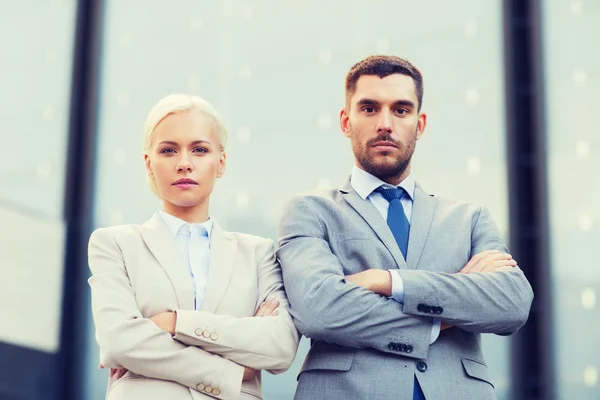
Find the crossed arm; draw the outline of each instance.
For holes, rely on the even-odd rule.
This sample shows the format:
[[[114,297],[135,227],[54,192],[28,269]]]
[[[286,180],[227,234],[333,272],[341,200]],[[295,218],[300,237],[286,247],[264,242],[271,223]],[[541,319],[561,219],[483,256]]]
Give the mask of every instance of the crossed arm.
[[[193,340],[191,345],[174,339],[172,334],[177,334],[176,313],[161,313],[149,319],[141,316],[127,273],[120,248],[109,231],[101,229],[94,232],[89,242],[89,264],[93,276],[88,280],[92,290],[92,308],[96,331],[96,338],[102,350],[101,366],[113,368],[112,376],[118,367],[117,378],[128,370],[147,377],[173,381],[194,389],[201,382],[209,382],[220,387],[220,397],[227,398],[239,396],[242,380],[253,378],[257,369],[273,369],[277,372],[287,369],[293,360],[298,342],[298,334],[285,308],[279,306],[285,301],[280,273],[271,250],[263,249],[259,275],[260,305],[264,298],[271,297],[275,299],[260,306],[255,317],[238,319],[234,317],[185,311],[186,317],[181,320],[192,321],[192,325],[211,318],[210,323],[213,327],[219,322],[225,333],[231,325],[239,329],[252,328],[246,335],[252,332],[252,337],[238,343],[227,342],[221,347],[213,345],[204,347],[203,342]],[[278,343],[266,343],[260,351],[255,348],[248,348],[248,342],[253,338],[257,343],[270,328],[285,334]],[[285,352],[275,355],[271,349],[278,346],[285,348]],[[240,357],[247,362],[246,366],[238,362]],[[261,287],[260,282],[269,282]],[[246,351],[249,355],[243,356]]]
[[[400,270],[405,289],[405,303],[401,304],[389,298],[391,292],[389,271],[383,270],[369,270],[384,281],[377,279],[375,287],[360,282],[364,276],[344,276],[344,269],[339,260],[331,251],[325,227],[311,203],[303,198],[297,198],[289,203],[280,227],[280,248],[277,253],[281,262],[291,312],[301,333],[310,338],[355,348],[372,348],[385,352],[397,354],[388,344],[394,342],[410,343],[412,350],[406,357],[423,358],[427,356],[432,325],[432,316],[418,310],[418,305],[435,296],[448,302],[445,314],[435,316],[445,322],[444,326],[453,325],[473,331],[505,334],[516,331],[526,320],[532,297],[531,288],[519,268],[506,263],[507,268],[501,268],[494,272],[489,272],[495,264],[481,266],[479,258],[466,265],[461,273],[447,274],[418,270]],[[496,229],[486,215],[480,215],[473,229],[472,254],[480,253],[484,250],[504,249]],[[475,265],[482,268],[480,272],[471,272]],[[465,307],[460,304],[472,304]]]

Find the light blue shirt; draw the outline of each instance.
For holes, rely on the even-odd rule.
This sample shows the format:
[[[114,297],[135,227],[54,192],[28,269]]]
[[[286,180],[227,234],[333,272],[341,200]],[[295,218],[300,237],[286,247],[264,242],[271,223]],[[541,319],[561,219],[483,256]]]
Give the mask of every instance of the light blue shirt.
[[[191,224],[183,220],[169,214],[163,210],[159,210],[159,214],[171,232],[181,255],[190,274],[190,278],[193,282],[194,292],[195,310],[201,309],[206,290],[209,272],[210,246],[210,237],[212,232],[213,222],[210,218],[205,222]]]
[[[352,171],[351,180],[351,186],[363,200],[369,200],[379,212],[385,221],[387,221],[389,202],[384,198],[382,194],[374,191],[381,186],[394,187],[369,173],[355,166]],[[416,184],[411,172],[397,187],[403,188],[406,193],[400,200],[405,214],[410,224],[411,219],[415,188]],[[404,288],[403,281],[397,269],[389,269],[392,280],[392,298],[400,303],[404,304]],[[440,320],[434,318],[433,328],[431,334],[430,344],[435,342],[439,336],[441,324]]]

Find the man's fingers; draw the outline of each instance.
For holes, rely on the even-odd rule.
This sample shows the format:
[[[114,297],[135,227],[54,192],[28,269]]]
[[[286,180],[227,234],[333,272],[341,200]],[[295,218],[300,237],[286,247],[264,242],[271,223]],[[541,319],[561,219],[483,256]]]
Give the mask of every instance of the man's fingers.
[[[502,253],[495,254],[489,255],[480,260],[470,271],[470,273],[477,272],[481,272],[485,269],[487,265],[496,261],[507,261],[512,259],[512,256],[510,254]]]
[[[499,251],[497,250],[486,250],[484,251],[479,253],[472,257],[462,270],[459,272],[464,273],[469,273],[471,270],[480,260],[489,255],[499,253]]]
[[[492,261],[485,266],[482,270],[481,272],[493,272],[499,268],[506,267],[514,268],[517,264],[515,260],[511,259],[509,260],[498,260]]]

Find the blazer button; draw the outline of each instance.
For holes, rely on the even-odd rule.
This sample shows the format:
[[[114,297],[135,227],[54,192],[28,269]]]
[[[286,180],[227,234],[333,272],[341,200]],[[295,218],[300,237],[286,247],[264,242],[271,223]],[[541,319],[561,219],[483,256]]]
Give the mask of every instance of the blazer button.
[[[421,312],[425,312],[425,307],[427,307],[423,304],[419,304],[417,308],[418,311]]]
[[[204,390],[207,393],[211,393],[212,391],[213,390],[211,386],[206,386]]]
[[[203,331],[200,329],[195,329],[195,331],[194,331],[196,335],[200,337],[201,335],[202,337]]]
[[[202,334],[204,336],[202,337],[209,338],[210,334],[211,333],[207,330],[204,330]]]
[[[443,313],[443,309],[442,307],[438,307],[437,310],[438,311],[437,314],[441,314]]]
[[[428,367],[426,363],[421,361],[417,363],[417,368],[420,372],[424,372],[426,371]]]
[[[214,332],[210,335],[211,340],[216,341],[218,338],[218,334]]]
[[[218,388],[214,388],[212,391],[212,393],[216,396],[217,396],[221,393],[219,389]]]
[[[201,383],[196,386],[196,387],[198,390],[199,391],[203,391],[205,387],[205,385]]]
[[[413,346],[411,345],[407,345],[406,352],[407,353],[411,353],[413,350]]]
[[[398,351],[398,350],[395,343],[394,342],[390,342],[387,347],[389,348],[387,349],[394,351]]]

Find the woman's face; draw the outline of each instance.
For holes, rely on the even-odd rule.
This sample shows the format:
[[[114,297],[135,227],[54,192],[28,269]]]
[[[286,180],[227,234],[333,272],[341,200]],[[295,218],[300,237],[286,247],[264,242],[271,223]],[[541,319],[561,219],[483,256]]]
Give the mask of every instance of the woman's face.
[[[183,208],[199,208],[207,212],[208,199],[213,189],[216,179],[223,175],[226,162],[226,155],[221,149],[221,144],[216,131],[215,123],[209,116],[192,111],[171,114],[162,120],[155,128],[152,135],[150,148],[145,156],[146,169],[148,174],[155,179],[158,191],[163,200],[165,211],[175,214]]]

